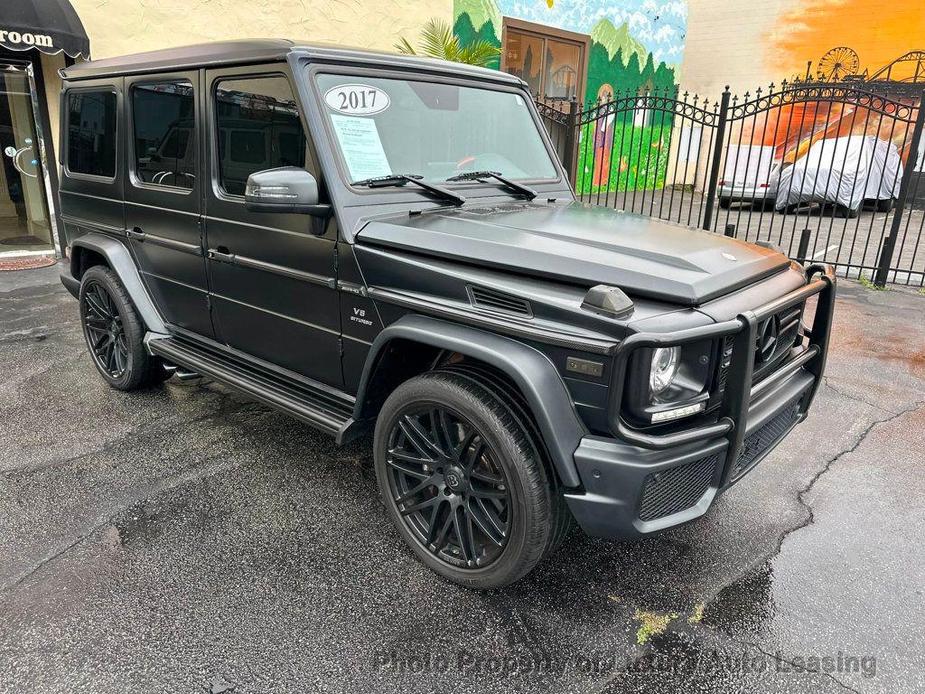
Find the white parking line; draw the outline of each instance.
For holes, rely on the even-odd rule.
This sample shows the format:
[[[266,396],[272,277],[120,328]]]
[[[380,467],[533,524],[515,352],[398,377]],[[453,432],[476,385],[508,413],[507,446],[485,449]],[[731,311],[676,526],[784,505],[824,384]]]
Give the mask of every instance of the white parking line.
[[[839,247],[840,245],[836,244],[828,247],[813,254],[812,259],[816,259],[820,256],[824,255],[830,251]]]

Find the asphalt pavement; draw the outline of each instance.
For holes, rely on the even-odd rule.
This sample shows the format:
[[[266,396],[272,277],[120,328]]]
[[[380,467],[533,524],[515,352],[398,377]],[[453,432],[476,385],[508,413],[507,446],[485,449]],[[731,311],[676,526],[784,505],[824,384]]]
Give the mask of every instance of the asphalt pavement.
[[[910,290],[876,292],[842,281],[828,373],[809,419],[698,522],[637,543],[614,543],[574,534],[528,578],[505,590],[477,594],[451,585],[424,569],[403,546],[378,500],[365,442],[338,450],[327,436],[212,383],[170,381],[163,387],[129,395],[109,389],[94,371],[79,329],[76,304],[50,269],[0,275],[0,692],[212,692],[652,692],[915,692],[925,690],[925,547],[925,296]]]

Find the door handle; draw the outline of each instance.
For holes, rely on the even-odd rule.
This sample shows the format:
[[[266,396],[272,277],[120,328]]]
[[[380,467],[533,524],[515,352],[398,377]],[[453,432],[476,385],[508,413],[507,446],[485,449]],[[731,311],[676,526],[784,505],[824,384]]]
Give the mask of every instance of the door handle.
[[[38,161],[35,157],[32,145],[30,143],[23,147],[17,150],[14,146],[8,146],[3,152],[12,159],[13,167],[22,175],[31,178],[37,178],[39,174],[27,172],[24,168],[20,160],[23,155],[28,152],[33,152],[33,161],[30,163],[34,166],[38,166]]]
[[[234,263],[235,255],[229,252],[228,248],[224,246],[219,246],[214,249],[208,249],[207,253],[207,257],[212,260],[219,262]]]
[[[131,239],[143,242],[146,235],[140,228],[136,226],[131,229],[126,231],[126,235]]]

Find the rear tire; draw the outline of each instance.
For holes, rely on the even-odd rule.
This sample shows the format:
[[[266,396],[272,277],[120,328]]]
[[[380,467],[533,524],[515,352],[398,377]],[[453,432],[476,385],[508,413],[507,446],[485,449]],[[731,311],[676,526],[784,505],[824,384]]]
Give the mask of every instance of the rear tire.
[[[880,213],[889,213],[893,208],[896,201],[892,198],[888,199],[880,199],[876,201],[876,211]]]
[[[859,210],[840,204],[835,204],[835,216],[842,218],[854,218],[858,217]]]
[[[485,589],[507,586],[530,572],[566,531],[557,515],[557,494],[526,428],[492,393],[464,375],[436,370],[402,383],[387,399],[377,419],[374,437],[374,466],[384,505],[403,539],[426,567],[466,588]]]
[[[719,207],[722,209],[730,209],[731,205],[731,198],[725,197],[719,197]]]
[[[151,386],[163,382],[169,375],[160,359],[149,354],[143,343],[145,328],[135,309],[127,292],[113,271],[107,267],[98,265],[88,269],[82,277],[79,295],[80,317],[84,335],[94,364],[100,374],[112,388],[128,391]]]

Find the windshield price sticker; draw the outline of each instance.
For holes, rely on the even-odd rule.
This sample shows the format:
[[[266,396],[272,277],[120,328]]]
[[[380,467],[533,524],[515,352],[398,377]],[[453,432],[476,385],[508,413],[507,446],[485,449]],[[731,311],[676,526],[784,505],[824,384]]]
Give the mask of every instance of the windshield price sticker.
[[[373,86],[360,84],[346,84],[329,89],[325,94],[324,98],[328,107],[340,113],[351,115],[373,115],[386,110],[390,104],[390,99],[387,93]]]

